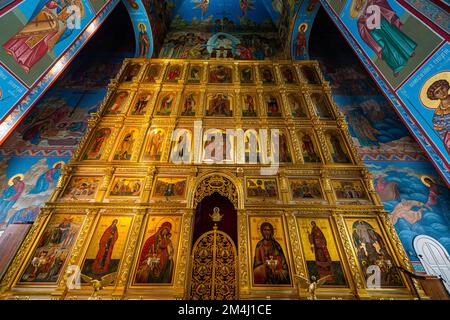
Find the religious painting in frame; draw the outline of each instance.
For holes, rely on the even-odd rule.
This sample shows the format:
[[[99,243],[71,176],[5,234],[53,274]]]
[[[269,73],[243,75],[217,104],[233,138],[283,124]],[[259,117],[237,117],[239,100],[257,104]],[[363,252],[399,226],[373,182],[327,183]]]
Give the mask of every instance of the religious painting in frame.
[[[58,201],[87,201],[91,202],[95,200],[95,196],[102,179],[101,177],[89,177],[73,176],[70,180],[61,197]]]
[[[367,269],[371,266],[377,266],[380,271],[380,289],[401,288],[405,287],[401,274],[395,267],[398,263],[393,259],[391,250],[387,242],[384,234],[377,219],[378,218],[361,217],[357,218],[349,217],[345,217],[345,222],[353,249],[363,278],[367,280],[374,272]]]
[[[20,278],[19,283],[22,284],[33,283],[33,285],[40,284],[56,284],[61,275],[61,272],[69,256],[84,221],[84,215],[80,214],[57,213],[53,214],[38,241],[33,253],[30,258]]]
[[[190,65],[188,70],[187,81],[188,84],[198,84],[201,82],[203,70],[203,67],[199,65]]]
[[[160,128],[152,128],[148,134],[147,140],[143,154],[142,159],[144,161],[160,161],[161,159],[164,148],[166,135],[164,130]]]
[[[136,96],[130,112],[131,115],[144,115],[147,111],[151,101],[152,101],[153,93],[149,91],[140,91]]]
[[[138,286],[153,286],[162,285],[169,286],[173,284],[175,273],[180,235],[181,221],[181,216],[167,216],[151,215],[148,220],[138,257],[133,278],[133,285]]]
[[[301,242],[309,278],[313,276],[318,280],[327,278],[322,286],[325,287],[348,287],[346,277],[338,248],[338,245],[329,219],[325,217],[311,218],[302,218],[298,217],[297,222],[300,233]]]
[[[256,95],[252,93],[245,93],[241,96],[242,116],[245,117],[257,117],[258,113],[257,100]]]
[[[114,284],[120,264],[127,242],[128,235],[133,219],[131,216],[109,215],[102,215],[99,220],[93,233],[82,264],[81,273],[81,278],[82,284],[88,284],[93,279],[101,280],[108,276],[109,285]]]
[[[234,135],[230,134],[227,134],[225,130],[211,128],[206,130],[203,134],[203,142],[202,158],[205,163],[215,163],[230,162],[234,161],[235,157],[235,152]]]
[[[330,130],[325,133],[326,142],[330,152],[332,159],[334,163],[344,163],[342,164],[352,163],[352,161],[345,142],[344,139],[338,130]]]
[[[233,68],[229,66],[221,65],[211,65],[209,68],[209,83],[218,84],[229,84],[233,82],[232,76],[233,72]]]
[[[252,66],[250,65],[240,65],[239,68],[239,75],[241,84],[254,84],[255,81],[254,76],[254,71]]]
[[[137,63],[130,63],[125,69],[120,78],[120,82],[128,82],[137,80],[137,78],[141,69],[141,64]]]
[[[153,113],[157,116],[169,116],[171,113],[175,105],[176,98],[176,94],[173,92],[161,92],[158,101],[157,105],[155,107],[155,113]]]
[[[200,97],[199,93],[193,92],[186,92],[184,97],[183,100],[180,113],[181,116],[195,116],[197,108],[197,107],[200,103]]]
[[[277,118],[281,118],[283,114],[282,109],[281,102],[280,104],[281,99],[277,95],[272,93],[265,94],[264,99],[264,100],[267,112],[267,116],[270,117]]]
[[[305,119],[308,118],[308,113],[307,108],[305,104],[298,93],[289,93],[287,96],[287,101],[288,101],[291,113],[294,118],[301,118]]]
[[[328,99],[327,95],[323,93],[313,92],[310,97],[315,111],[317,115],[321,118],[325,119],[329,119],[333,118],[333,114],[332,114],[330,102]]]
[[[221,92],[219,93],[214,93],[208,94],[206,112],[206,116],[221,117],[229,117],[233,116],[233,102],[232,104],[233,96],[230,94]]]
[[[257,198],[261,199],[263,198],[278,199],[279,196],[278,191],[277,178],[254,178],[246,178],[246,194],[248,198]]]
[[[173,135],[170,157],[170,161],[175,164],[184,163],[190,163],[192,159],[192,132],[187,129],[178,129],[177,132],[174,132]]]
[[[108,193],[108,197],[140,197],[143,189],[144,178],[138,177],[114,177],[113,181],[112,181],[110,189]]]
[[[259,71],[262,83],[264,84],[262,85],[272,85],[276,84],[276,80],[274,71],[272,66],[268,65],[266,66],[264,65],[259,67]]]
[[[291,163],[292,161],[292,154],[291,154],[287,135],[284,131],[280,130],[278,137],[278,141],[274,140],[276,139],[271,139],[271,156],[273,156],[281,163]]]
[[[161,198],[169,200],[177,200],[184,199],[186,195],[187,177],[157,177],[153,191],[152,198]]]
[[[151,83],[155,83],[159,79],[161,75],[162,67],[161,65],[156,63],[153,63],[149,65],[144,77],[143,82]]]
[[[295,68],[292,67],[294,66],[288,65],[284,65],[280,67],[281,75],[282,73],[283,82],[286,84],[296,84],[298,83],[298,79],[296,73]]]
[[[250,248],[251,252],[250,263],[252,281],[253,287],[292,287],[293,281],[291,271],[291,265],[289,259],[289,254],[287,250],[286,235],[284,231],[283,221],[281,216],[274,216],[270,217],[266,216],[250,216]]]
[[[354,201],[368,201],[369,199],[367,193],[363,184],[360,180],[332,180],[332,185],[337,201],[341,202]]]
[[[331,184],[333,187],[334,192],[337,201],[341,202],[352,201],[369,201],[368,196],[363,184],[360,180],[331,180]]]
[[[106,114],[109,115],[113,115],[125,113],[126,111],[128,99],[130,95],[129,92],[122,90],[117,91],[110,100],[107,106]]]
[[[321,163],[322,161],[316,138],[313,129],[308,130],[306,129],[298,131],[298,136],[302,154],[305,163]]]
[[[324,202],[325,200],[323,190],[320,183],[319,179],[297,178],[288,179],[289,181],[291,196],[292,200],[302,202],[306,201],[311,202]]]
[[[181,79],[183,71],[183,66],[180,64],[174,64],[169,66],[166,73],[165,80],[167,82],[177,83]]]
[[[307,83],[312,85],[316,85],[320,84],[320,79],[315,68],[313,66],[303,65],[300,68],[301,75],[302,75],[304,79]]]
[[[94,132],[92,136],[84,155],[84,160],[98,160],[102,158],[105,149],[109,138],[112,132],[111,128],[101,128]]]
[[[130,160],[133,154],[135,143],[139,133],[139,130],[135,128],[124,128],[115,151],[113,160]]]

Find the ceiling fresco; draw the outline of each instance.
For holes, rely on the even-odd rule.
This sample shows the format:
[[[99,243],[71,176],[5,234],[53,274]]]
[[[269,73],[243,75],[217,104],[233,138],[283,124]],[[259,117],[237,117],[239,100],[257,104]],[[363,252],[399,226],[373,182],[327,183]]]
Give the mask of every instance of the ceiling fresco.
[[[213,32],[251,31],[262,30],[272,30],[279,29],[279,25],[284,17],[292,17],[295,11],[296,4],[304,1],[292,0],[287,1],[275,0],[232,0],[228,1],[216,0],[175,0],[171,3],[174,7],[171,25],[171,30],[183,30],[187,28]]]

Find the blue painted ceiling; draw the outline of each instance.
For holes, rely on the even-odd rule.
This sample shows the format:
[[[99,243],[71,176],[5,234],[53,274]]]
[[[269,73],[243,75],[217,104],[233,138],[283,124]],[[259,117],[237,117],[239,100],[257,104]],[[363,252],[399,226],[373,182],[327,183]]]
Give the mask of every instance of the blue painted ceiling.
[[[171,30],[182,30],[186,28],[191,28],[200,30],[217,31],[219,25],[231,28],[235,31],[251,31],[256,29],[267,30],[276,28],[282,14],[286,10],[292,13],[294,5],[298,4],[299,0],[171,0],[175,7],[172,12],[172,19]],[[222,31],[232,31],[230,30],[219,30]]]

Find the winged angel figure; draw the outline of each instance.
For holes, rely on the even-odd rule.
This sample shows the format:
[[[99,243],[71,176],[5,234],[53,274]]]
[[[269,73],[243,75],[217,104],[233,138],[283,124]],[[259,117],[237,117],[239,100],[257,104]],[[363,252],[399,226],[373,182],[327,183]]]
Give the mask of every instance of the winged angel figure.
[[[98,299],[97,296],[98,292],[104,288],[106,286],[110,285],[114,282],[117,272],[113,272],[115,273],[111,273],[104,276],[99,280],[88,276],[83,274],[81,274],[82,279],[92,285],[94,291],[93,292],[89,299],[90,300],[94,300]]]
[[[203,19],[209,6],[209,0],[192,0],[191,2],[195,4],[195,5],[194,9],[200,9],[202,12],[202,19]]]
[[[311,276],[311,280],[308,279],[300,275],[296,274],[295,276],[299,279],[300,283],[300,287],[304,286],[308,286],[309,300],[317,300],[316,291],[319,287],[325,283],[331,276],[331,275],[326,276],[321,278],[317,280],[316,276]]]

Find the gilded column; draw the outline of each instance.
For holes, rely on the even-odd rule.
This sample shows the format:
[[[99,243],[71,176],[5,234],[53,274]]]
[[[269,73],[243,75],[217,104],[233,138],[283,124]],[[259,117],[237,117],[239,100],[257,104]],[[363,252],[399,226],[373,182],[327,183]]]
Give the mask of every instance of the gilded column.
[[[248,223],[247,214],[244,209],[238,209],[238,232],[239,264],[238,268],[239,272],[239,283],[240,293],[241,297],[242,297],[248,294],[250,289],[250,275],[248,271],[250,267],[249,263],[248,254],[248,242],[249,228]]]
[[[188,280],[190,276],[189,273],[189,263],[191,255],[191,246],[193,218],[195,213],[195,209],[187,209],[184,213],[182,219],[182,224],[179,248],[180,252],[179,259],[177,265],[177,269],[175,281],[175,285],[180,289],[184,289],[184,298],[187,299],[189,294]]]
[[[127,282],[131,281],[129,277],[131,273],[132,263],[136,254],[138,254],[138,250],[137,245],[141,231],[145,213],[147,209],[139,209],[135,215],[132,227],[129,234],[129,241],[125,250],[125,253],[123,257],[122,264],[119,274],[118,278],[116,281],[116,285],[112,294],[113,297],[121,297],[124,295],[125,287],[127,286]]]
[[[291,243],[292,253],[294,260],[294,267],[295,269],[293,273],[299,275],[304,278],[308,278],[307,268],[301,244],[300,242],[299,231],[298,231],[296,218],[294,212],[285,211],[285,216],[287,221],[287,225],[290,243]],[[302,293],[299,285],[299,296],[302,297]],[[297,277],[294,277],[293,281],[296,282]]]

